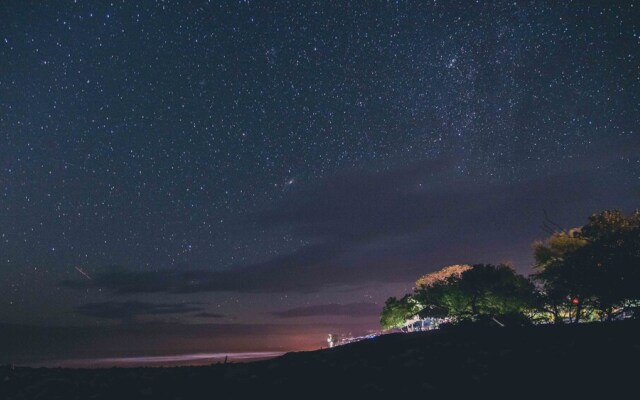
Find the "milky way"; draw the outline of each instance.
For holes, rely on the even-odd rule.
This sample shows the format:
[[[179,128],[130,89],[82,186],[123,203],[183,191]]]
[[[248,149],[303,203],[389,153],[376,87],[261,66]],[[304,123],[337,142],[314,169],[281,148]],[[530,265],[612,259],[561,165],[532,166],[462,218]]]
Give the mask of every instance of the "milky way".
[[[640,176],[640,4],[625,2],[347,2],[70,1],[32,4],[11,0],[0,4],[0,320],[11,324],[50,325],[111,324],[114,316],[130,324],[145,322],[183,324],[210,321],[193,313],[215,315],[215,322],[277,324],[277,315],[303,307],[318,311],[314,324],[335,323],[336,309],[380,302],[442,263],[513,262],[519,270],[527,272],[531,241],[545,234],[539,229],[544,209],[562,224],[575,225],[600,208],[637,208]],[[362,325],[376,329],[374,306],[364,306]],[[88,311],[92,304],[109,317]]]

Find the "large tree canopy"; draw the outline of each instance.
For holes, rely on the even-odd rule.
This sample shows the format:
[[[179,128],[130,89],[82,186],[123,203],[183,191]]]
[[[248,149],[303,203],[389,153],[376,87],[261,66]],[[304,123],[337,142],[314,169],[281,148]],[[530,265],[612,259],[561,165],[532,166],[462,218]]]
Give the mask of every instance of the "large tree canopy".
[[[400,299],[390,298],[385,305],[382,317],[383,327],[400,326],[408,319],[418,314],[424,317],[448,318],[454,321],[491,319],[496,320],[509,316],[537,315],[544,319],[550,319],[557,323],[568,321],[575,323],[586,320],[610,320],[624,314],[637,316],[640,312],[640,209],[628,216],[618,210],[606,210],[592,215],[584,226],[565,231],[554,233],[544,240],[533,243],[535,273],[531,279],[519,275],[508,265],[452,265],[420,277],[416,282],[414,291]]]
[[[383,327],[391,325],[388,321],[398,324],[401,313],[409,310],[408,316],[412,316],[418,313],[423,317],[447,318],[457,321],[468,319],[473,320],[487,318],[495,319],[507,315],[522,314],[532,306],[534,287],[528,279],[515,273],[513,269],[506,265],[489,265],[479,264],[474,266],[462,265],[450,266],[424,276],[418,280],[419,285],[411,295],[407,295],[400,301],[390,298],[385,305],[382,316],[386,322]],[[402,308],[404,303],[411,306]],[[399,318],[392,320],[391,315]]]

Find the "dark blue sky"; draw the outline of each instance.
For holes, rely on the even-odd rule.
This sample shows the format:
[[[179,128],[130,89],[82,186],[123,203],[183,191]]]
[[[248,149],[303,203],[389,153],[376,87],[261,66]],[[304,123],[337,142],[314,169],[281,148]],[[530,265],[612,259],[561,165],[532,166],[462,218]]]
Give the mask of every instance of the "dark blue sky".
[[[0,320],[9,332],[55,326],[83,335],[94,326],[117,330],[123,336],[141,330],[156,338],[158,324],[201,332],[246,332],[246,349],[314,347],[331,331],[364,331],[377,328],[377,309],[387,296],[402,294],[422,274],[452,263],[509,262],[528,274],[532,241],[543,236],[543,209],[562,226],[582,225],[590,213],[607,208],[634,209],[640,200],[640,5],[636,2],[477,2],[149,1],[64,1],[47,3],[11,0],[0,3]],[[168,350],[176,340],[157,337],[157,351]],[[102,351],[120,351],[125,338],[101,346]],[[267,344],[255,340],[266,331],[281,335]],[[197,348],[226,348],[228,342],[211,340]],[[78,347],[71,339],[56,351],[69,353]]]

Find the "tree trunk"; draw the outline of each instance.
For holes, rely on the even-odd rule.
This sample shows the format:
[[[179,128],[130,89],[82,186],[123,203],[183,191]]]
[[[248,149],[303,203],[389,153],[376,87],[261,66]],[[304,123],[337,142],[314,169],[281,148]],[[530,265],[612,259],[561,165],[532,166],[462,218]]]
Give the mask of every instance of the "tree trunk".
[[[610,322],[611,321],[613,320],[613,309],[612,307],[608,307],[606,311],[607,316],[606,320]]]
[[[582,304],[581,303],[577,303],[579,304],[576,307],[576,315],[574,321],[576,324],[580,322],[582,308]]]
[[[562,321],[560,314],[560,311],[558,306],[553,306],[552,311],[554,319],[554,323],[556,324],[560,324]]]
[[[471,305],[473,317],[477,316],[478,312],[477,311],[477,296],[475,293],[472,298]]]

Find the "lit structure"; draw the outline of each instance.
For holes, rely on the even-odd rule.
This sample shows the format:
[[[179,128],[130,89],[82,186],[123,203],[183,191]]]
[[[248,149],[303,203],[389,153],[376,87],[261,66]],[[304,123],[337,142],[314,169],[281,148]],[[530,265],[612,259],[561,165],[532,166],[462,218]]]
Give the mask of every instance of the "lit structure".
[[[405,325],[401,329],[402,331],[407,332],[427,331],[431,330],[438,329],[441,324],[448,321],[448,318],[434,318],[428,317],[422,318],[417,314],[411,318],[405,321]]]

